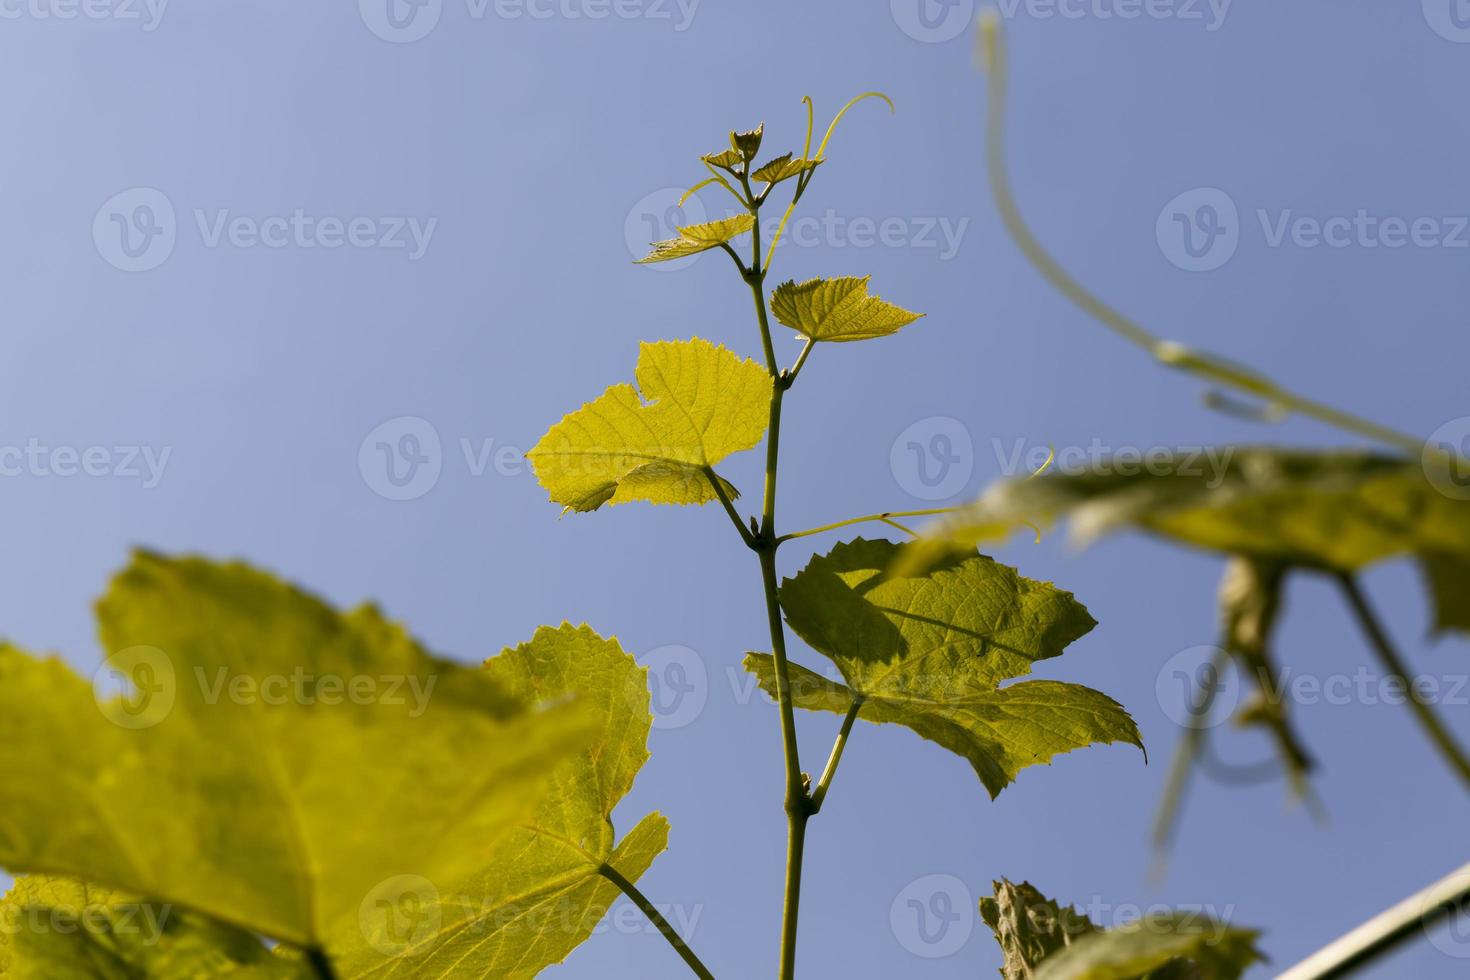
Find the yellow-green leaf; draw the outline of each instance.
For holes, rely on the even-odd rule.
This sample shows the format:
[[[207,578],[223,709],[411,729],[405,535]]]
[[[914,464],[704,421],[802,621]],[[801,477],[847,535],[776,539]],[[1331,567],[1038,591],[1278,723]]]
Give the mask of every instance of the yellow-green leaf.
[[[717,498],[705,471],[736,451],[749,449],[759,442],[767,425],[772,383],[768,370],[719,346],[697,338],[686,342],[643,343],[636,371],[638,387],[621,383],[558,422],[527,455],[551,500],[573,511],[591,511],[603,505],[639,500],[662,504],[702,504]],[[732,498],[734,487],[721,483]]]
[[[1047,679],[1000,686],[1001,682],[1031,673],[1032,663],[1061,655],[1068,644],[1090,631],[1096,623],[1070,593],[1025,577],[983,555],[949,561],[917,578],[890,578],[884,574],[896,558],[897,544],[859,539],[818,557],[780,589],[781,605],[793,630],[808,644],[834,661],[846,683],[840,684],[793,665],[794,704],[807,709],[845,712],[855,699],[862,699],[858,717],[872,722],[901,724],[967,759],[993,798],[1024,768],[1091,744],[1122,741],[1143,747],[1136,726],[1122,706],[1090,688]],[[775,690],[770,657],[752,654],[745,663],[769,693]]]
[[[552,789],[527,821],[501,840],[476,874],[462,881],[421,884],[413,921],[396,921],[389,912],[374,917],[364,945],[339,963],[346,975],[357,978],[410,976],[423,979],[465,976],[529,978],[562,959],[587,937],[621,892],[598,871],[605,862],[635,881],[666,846],[668,823],[657,812],[648,815],[617,845],[611,816],[648,756],[646,741],[652,723],[645,672],[614,640],[604,639],[587,627],[540,628],[532,640],[486,662],[485,671],[497,682],[528,702],[553,702],[571,697],[592,707],[596,718],[596,736],[588,747],[552,770]]]
[[[10,871],[61,874],[191,909],[292,944],[337,947],[342,931],[356,932],[359,905],[377,883],[409,865],[451,879],[479,870],[493,842],[522,819],[543,792],[547,768],[577,752],[589,734],[586,718],[574,704],[531,710],[486,673],[433,657],[370,606],[345,614],[267,574],[240,564],[139,554],[99,604],[100,637],[109,659],[98,677],[115,679],[125,690],[101,694],[58,659],[38,660],[9,647],[0,656],[0,865]]]
[[[146,901],[71,879],[24,875],[0,903],[0,976],[10,980],[171,980],[182,977],[200,980],[305,980],[315,975],[302,962],[271,953],[256,935],[163,903]]]
[[[1258,931],[1230,927],[1196,911],[1159,911],[1114,929],[1100,929],[1080,912],[1048,900],[1028,882],[1017,886],[1004,879],[995,882],[995,897],[980,901],[980,916],[990,926],[1006,957],[1001,973],[1004,980],[1165,980],[1238,980],[1251,965],[1265,958],[1255,947]]]
[[[817,167],[822,161],[795,157],[791,152],[769,161],[754,171],[751,176],[755,180],[769,185],[773,185],[798,176]]]
[[[759,151],[763,137],[763,122],[753,130],[742,132],[730,132],[731,147],[738,152],[746,163],[752,161]]]
[[[700,159],[709,165],[737,173],[739,172],[738,168],[744,163],[744,156],[733,146],[715,153],[705,155]]]
[[[816,341],[847,342],[872,339],[889,335],[920,318],[922,314],[913,313],[868,294],[869,277],[845,277],[831,280],[818,278],[799,284],[789,281],[778,287],[771,299],[772,312],[781,323]]]
[[[678,228],[678,238],[652,243],[652,253],[637,262],[641,264],[669,261],[690,256],[718,247],[751,230],[754,224],[754,217],[748,213],[725,218],[720,220]]]

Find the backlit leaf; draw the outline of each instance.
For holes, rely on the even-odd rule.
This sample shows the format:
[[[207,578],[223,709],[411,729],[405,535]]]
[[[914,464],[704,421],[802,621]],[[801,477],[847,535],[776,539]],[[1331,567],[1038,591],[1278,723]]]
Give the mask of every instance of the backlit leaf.
[[[780,588],[781,603],[791,627],[806,643],[835,661],[845,685],[793,666],[794,703],[810,710],[846,711],[855,698],[862,698],[859,719],[903,725],[967,759],[993,797],[1024,768],[1092,743],[1123,741],[1143,747],[1135,724],[1119,704],[1086,686],[1035,679],[1000,687],[1001,682],[1031,673],[1032,663],[1061,655],[1067,645],[1091,630],[1096,623],[1070,593],[1020,576],[1012,569],[983,556],[948,561],[924,575],[911,578],[885,577],[899,547],[891,542],[858,539],[817,558]],[[752,654],[745,663],[769,693],[775,690],[770,657]]]
[[[356,933],[359,905],[377,883],[407,865],[453,879],[480,869],[493,841],[523,819],[543,791],[547,767],[576,753],[589,733],[577,705],[531,710],[486,673],[432,657],[371,606],[344,614],[269,575],[240,564],[139,554],[98,605],[101,641],[110,656],[100,678],[127,682],[122,694],[100,693],[58,659],[37,660],[12,648],[0,649],[0,743],[0,865],[10,871],[63,874],[194,910],[283,941],[336,948],[342,932]]]
[[[751,230],[755,217],[747,213],[705,223],[678,228],[678,238],[652,243],[652,253],[637,262],[641,264],[669,261],[690,256],[718,247]]]
[[[798,176],[817,167],[823,161],[794,158],[794,154],[788,153],[769,161],[756,170],[751,176],[755,180],[766,184],[773,185]]]
[[[554,702],[571,696],[596,712],[595,738],[586,749],[553,769],[550,791],[527,821],[499,842],[476,874],[462,881],[420,884],[413,921],[396,922],[386,915],[376,920],[363,946],[340,962],[344,973],[353,977],[447,978],[461,976],[529,978],[562,959],[587,937],[621,892],[597,871],[605,862],[635,881],[666,846],[668,823],[656,812],[645,817],[617,844],[610,816],[648,757],[646,743],[651,724],[646,673],[614,640],[605,640],[587,627],[540,628],[532,640],[486,662],[485,671],[499,684],[528,702]]]
[[[814,340],[836,342],[850,342],[887,336],[920,318],[923,314],[914,314],[867,293],[870,277],[846,277],[830,280],[817,278],[800,284],[788,282],[778,287],[771,299],[771,311],[781,323]]]
[[[639,500],[663,504],[702,504],[717,498],[704,471],[734,453],[758,444],[767,425],[772,383],[768,370],[708,341],[696,339],[685,342],[643,343],[636,372],[638,387],[621,383],[558,422],[527,455],[552,501],[574,511],[591,511],[603,505]],[[733,487],[723,484],[733,498]]]
[[[980,901],[980,915],[994,932],[1006,958],[1000,974],[1007,980],[1238,980],[1251,965],[1264,959],[1255,945],[1259,932],[1234,928],[1192,911],[1159,911],[1114,929],[1100,930],[1081,913],[1048,900],[1027,882],[1017,886],[1003,879],[995,883],[996,896]]]
[[[743,155],[735,147],[730,147],[716,153],[708,154],[700,158],[702,161],[716,167],[738,173],[740,168],[744,161]]]
[[[24,875],[0,903],[0,977],[12,980],[125,980],[188,978],[199,980],[307,980],[315,975],[300,961],[271,953],[256,935],[164,903],[147,902],[106,889],[63,878]]]

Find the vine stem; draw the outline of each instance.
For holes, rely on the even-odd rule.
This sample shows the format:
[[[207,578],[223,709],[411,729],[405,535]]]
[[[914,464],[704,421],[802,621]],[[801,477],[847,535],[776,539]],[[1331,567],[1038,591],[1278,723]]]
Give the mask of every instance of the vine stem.
[[[986,151],[991,192],[1005,227],[1030,264],[1060,293],[1107,328],[1150,353],[1160,363],[1243,391],[1285,411],[1300,413],[1332,426],[1417,455],[1425,449],[1423,440],[1287,390],[1252,368],[1156,336],[1094,295],[1073,277],[1046,251],[1027,225],[1016,202],[1005,160],[1004,137],[1007,75],[1004,44],[997,15],[992,13],[982,16],[980,40],[988,77]]]
[[[894,519],[944,515],[967,509],[963,506],[907,511],[888,511],[844,520],[798,532],[789,533],[778,538],[778,543],[819,534],[862,523],[877,522],[893,525]],[[900,526],[900,530],[908,530]]]
[[[755,219],[752,230],[752,265],[744,277],[752,292],[767,368],[773,381],[769,412],[763,505],[758,534],[747,542],[759,557],[775,669],[786,778],[784,806],[788,823],[788,840],[783,903],[779,980],[794,980],[798,914],[806,827],[812,811],[806,778],[801,769],[777,580],[775,518],[780,429],[783,397],[795,376],[783,375],[776,361],[764,292],[764,283],[768,267],[761,264],[759,206],[745,183]]]
[[[597,873],[620,889],[642,912],[667,940],[696,976],[704,980],[714,980],[714,976],[655,906],[633,883],[609,864],[603,863],[597,868]]]
[[[1405,663],[1393,644],[1354,577],[1346,573],[1336,576],[1360,627],[1385,670],[1405,688],[1408,703],[1426,734],[1439,750],[1448,764],[1470,785],[1470,758],[1435,713],[1430,705],[1416,694]]]
[[[1470,863],[1450,874],[1371,919],[1278,976],[1277,980],[1329,980],[1343,976],[1392,949],[1405,939],[1427,931],[1456,913],[1470,912]]]
[[[862,697],[855,697],[845,716],[825,768],[811,796],[811,809],[813,814],[820,811],[827,792],[841,759],[848,737],[861,709],[863,702]]]

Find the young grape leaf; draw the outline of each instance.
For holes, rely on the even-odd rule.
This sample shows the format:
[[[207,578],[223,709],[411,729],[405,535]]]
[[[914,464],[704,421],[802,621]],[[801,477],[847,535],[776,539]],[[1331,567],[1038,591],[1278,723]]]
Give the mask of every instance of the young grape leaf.
[[[578,513],[637,500],[660,504],[702,504],[718,498],[705,471],[733,453],[751,448],[759,442],[767,425],[772,383],[768,370],[721,347],[697,338],[686,342],[645,343],[641,347],[636,373],[638,387],[621,383],[560,421],[527,454],[541,483],[554,502]],[[722,481],[721,486],[732,499],[735,488]]]
[[[1003,879],[994,883],[996,896],[980,900],[980,916],[992,928],[1006,958],[1000,973],[1005,980],[1238,980],[1251,965],[1265,958],[1255,947],[1258,931],[1233,928],[1193,912],[1173,911],[1152,914],[1114,929],[1100,930],[1083,914],[1048,900],[1028,882],[1017,886]]]
[[[1120,527],[1135,526],[1187,545],[1301,567],[1350,572],[1390,557],[1413,553],[1425,563],[1433,580],[1444,578],[1438,622],[1463,628],[1466,615],[1462,602],[1449,602],[1456,566],[1470,564],[1470,501],[1456,500],[1435,489],[1416,460],[1358,452],[1226,447],[1222,450],[1176,452],[1166,457],[1151,457],[1146,468],[1140,459],[1096,461],[1089,472],[1055,473],[995,485],[966,510],[942,522],[909,550],[897,570],[911,573],[954,548],[967,549],[982,541],[1002,538],[1020,526],[1070,517],[1075,537],[1085,541]]]
[[[678,228],[678,238],[652,243],[652,253],[636,262],[642,264],[669,261],[697,254],[718,247],[751,230],[755,217],[747,213],[705,223]]]
[[[163,903],[145,901],[66,878],[23,875],[0,903],[0,976],[10,980],[131,980],[186,977],[198,980],[306,980],[316,975],[301,961],[272,953],[254,934]]]
[[[705,155],[701,157],[702,161],[712,166],[724,169],[734,174],[738,175],[744,159],[740,151],[732,146],[715,153]]]
[[[565,626],[539,629],[532,640],[485,662],[486,674],[519,697],[530,702],[555,702],[570,697],[592,706],[596,716],[596,737],[581,753],[558,764],[551,773],[552,789],[529,818],[498,843],[475,874],[461,881],[419,885],[413,919],[377,916],[362,945],[339,961],[344,973],[355,978],[483,976],[514,980],[529,978],[562,959],[586,939],[621,892],[598,871],[605,863],[635,881],[666,846],[668,823],[658,812],[646,816],[617,844],[610,816],[648,757],[646,743],[652,720],[645,670],[613,640],[604,639],[587,627]]]
[[[800,284],[790,280],[778,287],[771,299],[771,311],[781,323],[816,341],[847,342],[872,339],[889,335],[920,318],[924,315],[912,313],[867,293],[870,277],[845,277],[831,280],[816,278]]]
[[[809,170],[813,170],[824,161],[801,158],[794,158],[794,154],[788,153],[769,161],[756,170],[751,176],[755,180],[769,185],[773,185],[803,174]]]
[[[859,719],[903,725],[967,759],[993,798],[1026,766],[1048,763],[1054,756],[1095,743],[1123,741],[1143,748],[1140,734],[1126,710],[1106,696],[1083,686],[1048,680],[1027,681],[999,687],[1001,682],[1030,673],[1033,662],[1061,655],[1068,644],[1090,631],[1096,623],[1074,596],[1048,583],[1032,581],[983,555],[951,560],[916,578],[886,577],[899,548],[889,541],[859,539],[813,559],[803,572],[783,583],[779,596],[789,624],[805,642],[834,661],[846,683],[841,684],[792,665],[793,703],[806,709],[844,712],[860,698]],[[744,662],[769,694],[776,690],[770,657],[752,654]]]
[[[763,137],[763,122],[753,130],[744,132],[731,132],[730,137],[731,145],[741,156],[746,163],[752,161],[759,151]]]
[[[98,604],[101,642],[110,655],[94,687],[58,659],[37,660],[10,647],[0,653],[0,801],[0,865],[11,871],[66,875],[185,907],[298,946],[328,946],[375,884],[407,865],[453,880],[479,870],[492,842],[525,817],[544,789],[547,769],[575,753],[590,735],[587,718],[576,704],[530,710],[486,673],[432,657],[371,606],[344,615],[302,591],[244,565],[140,553]]]

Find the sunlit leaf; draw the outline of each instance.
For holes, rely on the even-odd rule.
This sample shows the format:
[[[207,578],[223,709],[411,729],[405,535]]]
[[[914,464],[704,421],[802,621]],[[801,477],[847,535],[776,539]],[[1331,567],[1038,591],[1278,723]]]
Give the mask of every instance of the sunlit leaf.
[[[147,902],[106,889],[63,878],[24,875],[0,903],[0,976],[10,980],[168,980],[184,977],[200,980],[305,980],[315,975],[301,961],[272,953],[256,935],[160,902]]]
[[[740,167],[744,161],[743,155],[735,147],[730,147],[716,153],[708,154],[700,158],[702,161],[715,167],[738,173]]]
[[[845,685],[793,666],[794,704],[811,710],[846,711],[855,697],[863,699],[858,718],[874,722],[900,724],[966,758],[993,797],[1027,766],[1049,762],[1056,755],[1095,743],[1123,741],[1143,747],[1136,725],[1122,707],[1104,695],[1083,686],[1044,679],[999,685],[1030,673],[1034,662],[1060,656],[1068,644],[1090,631],[1096,623],[1072,595],[1049,584],[1023,578],[1012,569],[983,556],[948,561],[921,577],[886,578],[899,546],[889,542],[858,539],[817,558],[780,588],[781,605],[793,630],[812,647],[833,660],[844,678]],[[745,661],[768,693],[776,690],[770,657],[752,654]]]
[[[102,646],[111,655],[99,677],[127,678],[128,690],[94,696],[94,687],[58,659],[38,660],[9,647],[0,654],[0,834],[0,865],[10,871],[63,874],[194,910],[291,944],[334,947],[341,930],[356,931],[359,905],[378,882],[408,865],[451,880],[480,869],[491,844],[537,803],[549,767],[578,751],[589,731],[576,704],[532,710],[483,671],[434,658],[370,606],[345,614],[263,572],[239,564],[139,554],[98,605]]]
[[[920,318],[923,314],[914,314],[867,293],[870,277],[846,277],[835,279],[814,279],[803,283],[787,282],[778,287],[771,299],[771,311],[781,323],[814,340],[837,342],[857,341],[887,336]]]
[[[637,500],[666,504],[702,504],[717,498],[704,471],[734,453],[758,444],[767,425],[772,383],[768,370],[708,341],[697,339],[684,342],[643,343],[636,372],[638,387],[621,383],[558,422],[527,455],[551,500],[573,511],[592,511],[606,503],[617,504]]]
[[[638,263],[651,263],[669,261],[690,256],[718,247],[751,230],[755,217],[746,213],[711,222],[678,228],[678,238],[652,243],[652,252]]]
[[[1259,932],[1235,928],[1192,911],[1169,911],[1150,914],[1118,928],[1101,930],[1081,913],[1048,900],[1027,882],[1017,886],[1003,879],[995,883],[996,896],[980,901],[980,915],[994,932],[1006,958],[1000,974],[1009,980],[1238,980],[1251,965],[1265,959],[1255,947]]]
[[[590,746],[553,769],[551,790],[530,818],[500,841],[476,874],[465,880],[419,886],[413,921],[396,922],[386,914],[376,920],[362,947],[341,961],[344,974],[355,977],[451,978],[460,976],[529,978],[562,959],[587,937],[621,892],[598,871],[605,862],[635,881],[666,846],[668,823],[656,812],[645,817],[617,844],[610,816],[648,757],[646,743],[651,724],[646,673],[614,640],[605,640],[588,627],[541,628],[532,640],[486,662],[489,677],[529,702],[555,702],[572,696],[595,711],[596,735]]]
[[[817,167],[823,161],[795,158],[791,152],[769,161],[756,170],[751,176],[755,180],[766,184],[773,185],[798,176]]]

